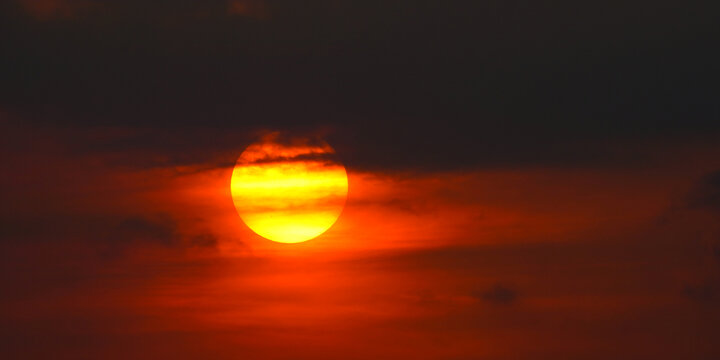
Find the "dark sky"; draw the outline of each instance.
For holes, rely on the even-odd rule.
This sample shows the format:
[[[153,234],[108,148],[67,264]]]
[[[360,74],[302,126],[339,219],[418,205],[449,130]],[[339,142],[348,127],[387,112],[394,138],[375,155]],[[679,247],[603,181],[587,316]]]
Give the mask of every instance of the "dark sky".
[[[0,354],[8,359],[286,359],[289,353],[296,359],[720,359],[720,320],[720,16],[712,1],[618,0],[595,1],[225,0],[186,1],[0,0]],[[328,232],[304,244],[282,246],[256,236],[238,217],[228,188],[234,162],[246,146],[272,131],[310,141],[327,140],[348,170],[350,191],[341,217]]]
[[[174,139],[203,130],[212,138],[228,132],[282,127],[312,132],[325,128],[348,155],[351,164],[365,168],[457,168],[532,163],[564,165],[607,160],[609,144],[628,139],[707,136],[718,132],[718,88],[717,15],[708,2],[634,1],[441,1],[202,1],[102,1],[48,0],[3,2],[0,106],[27,121],[83,127],[109,125],[148,128],[153,134],[127,146],[151,144],[172,154]]]

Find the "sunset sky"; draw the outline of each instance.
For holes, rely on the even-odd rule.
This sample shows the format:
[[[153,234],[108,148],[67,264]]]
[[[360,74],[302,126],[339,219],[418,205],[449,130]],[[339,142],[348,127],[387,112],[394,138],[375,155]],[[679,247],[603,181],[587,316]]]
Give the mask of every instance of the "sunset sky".
[[[249,0],[0,0],[0,359],[418,359],[422,360],[653,359],[720,359],[720,19],[711,1],[621,0],[589,1]],[[309,231],[334,224],[317,238],[294,244],[277,243],[258,235],[252,217],[278,210],[303,211]],[[263,184],[264,175],[296,170],[291,185]],[[272,221],[264,228],[279,231]]]

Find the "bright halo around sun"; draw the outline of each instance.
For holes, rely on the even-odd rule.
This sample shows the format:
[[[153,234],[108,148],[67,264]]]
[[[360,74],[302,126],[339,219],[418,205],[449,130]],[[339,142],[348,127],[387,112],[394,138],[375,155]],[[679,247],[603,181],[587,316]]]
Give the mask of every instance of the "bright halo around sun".
[[[298,243],[317,237],[329,229],[340,215],[345,204],[348,188],[348,182],[345,168],[335,157],[335,150],[324,142],[296,139],[281,142],[279,134],[274,133],[247,147],[238,159],[233,171],[231,181],[231,191],[234,204],[238,213],[247,226],[260,236],[280,243]]]

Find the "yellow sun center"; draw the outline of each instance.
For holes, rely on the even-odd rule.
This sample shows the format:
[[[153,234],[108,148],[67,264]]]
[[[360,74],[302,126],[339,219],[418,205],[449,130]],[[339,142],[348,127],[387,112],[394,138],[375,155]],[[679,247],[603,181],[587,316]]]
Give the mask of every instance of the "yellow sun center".
[[[271,240],[284,243],[293,243],[302,242],[318,236],[330,228],[338,218],[344,206],[348,188],[347,174],[343,165],[331,158],[335,151],[327,144],[309,145],[305,142],[297,141],[289,145],[277,142],[277,136],[270,136],[260,142],[250,145],[240,156],[233,171],[231,182],[231,191],[234,204],[242,220],[258,235]]]

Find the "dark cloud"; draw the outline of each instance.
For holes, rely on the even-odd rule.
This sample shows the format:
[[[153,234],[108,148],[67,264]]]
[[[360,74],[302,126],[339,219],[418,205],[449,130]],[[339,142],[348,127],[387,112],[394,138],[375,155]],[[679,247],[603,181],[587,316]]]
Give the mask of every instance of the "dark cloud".
[[[71,17],[39,22],[22,15],[28,11],[16,1],[4,2],[0,17],[4,36],[0,51],[8,55],[0,59],[0,105],[29,121],[80,126],[118,125],[147,128],[149,134],[126,143],[128,147],[152,144],[164,154],[173,153],[180,142],[202,162],[240,146],[222,141],[206,142],[203,136],[218,137],[267,129],[310,131],[320,128],[333,128],[330,140],[351,167],[369,169],[447,169],[524,164],[572,165],[628,162],[641,155],[632,147],[617,144],[623,140],[653,137],[718,136],[717,105],[718,56],[713,46],[717,33],[715,17],[705,1],[685,2],[682,11],[671,1],[609,1],[578,4],[568,1],[550,3],[513,1],[419,3],[415,1],[308,1],[301,4],[283,1],[100,1]],[[51,1],[66,7],[79,1]]]
[[[213,254],[218,242],[217,235],[203,230],[185,231],[179,227],[177,221],[168,214],[140,215],[76,215],[51,214],[46,216],[27,217],[23,216],[5,217],[0,224],[0,269],[3,275],[0,279],[0,285],[7,290],[0,298],[0,303],[41,296],[71,294],[82,289],[103,288],[106,280],[115,283],[136,280],[144,280],[156,275],[157,271],[165,271],[163,267],[186,267],[194,262],[183,256],[188,249],[197,254]],[[136,253],[147,253],[160,254],[152,264],[130,266]]]
[[[286,157],[278,156],[270,158],[270,157],[245,162],[245,164],[269,164],[274,163],[297,162],[302,162],[309,161],[318,163],[322,165],[327,165],[331,166],[336,164],[335,159],[337,155],[331,154],[304,154],[296,156]]]
[[[477,297],[485,301],[493,304],[497,304],[506,305],[514,303],[516,300],[518,295],[516,291],[504,286],[500,284],[497,284],[492,287],[484,291],[479,292],[475,294]]]
[[[106,236],[102,237],[101,226],[95,225],[97,236],[101,237],[97,241],[100,246],[104,244],[112,246],[112,252],[117,252],[116,246],[124,247],[150,245],[158,245],[169,248],[203,247],[212,248],[217,245],[218,239],[216,235],[206,232],[185,232],[181,230],[176,220],[167,214],[157,214],[155,215],[132,216],[117,220],[110,220],[114,224],[107,228]],[[97,221],[101,225],[103,222]]]
[[[712,303],[716,302],[720,300],[720,287],[716,284],[706,283],[698,285],[688,285],[684,290],[684,294],[690,299],[697,302],[702,303]]]
[[[692,190],[689,196],[688,203],[689,207],[693,208],[710,210],[716,212],[720,212],[720,171],[716,171],[705,176]]]
[[[217,246],[218,242],[218,237],[212,234],[206,233],[208,234],[204,234],[196,235],[189,237],[188,242],[189,246],[206,247],[213,247]]]
[[[122,241],[136,241],[152,243],[156,243],[168,246],[178,242],[177,223],[167,216],[160,216],[155,219],[150,219],[143,217],[133,217],[122,220],[112,231],[112,237]]]
[[[72,243],[81,243],[85,246],[100,252],[119,254],[123,249],[147,246],[158,246],[169,249],[192,247],[205,247],[212,248],[217,244],[218,240],[215,234],[200,231],[190,232],[184,231],[178,226],[178,222],[168,214],[140,215],[97,215],[93,216],[82,214],[77,215],[53,214],[46,215],[5,217],[0,223],[0,229],[1,243],[11,244],[16,243],[40,244],[45,243],[59,243],[72,239]]]

